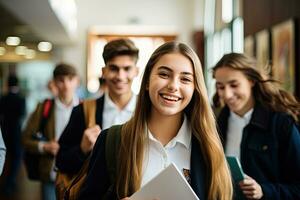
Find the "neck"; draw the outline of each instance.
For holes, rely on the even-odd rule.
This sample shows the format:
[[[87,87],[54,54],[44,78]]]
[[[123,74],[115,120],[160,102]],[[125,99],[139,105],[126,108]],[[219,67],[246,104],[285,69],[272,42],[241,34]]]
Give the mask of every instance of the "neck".
[[[176,136],[183,122],[183,117],[181,113],[180,114],[171,116],[155,115],[154,115],[152,111],[150,118],[148,122],[148,127],[153,136],[162,143],[163,147],[164,146],[171,140]]]
[[[61,102],[62,103],[66,106],[70,106],[72,104],[73,98],[70,98],[58,97]]]
[[[115,105],[121,110],[123,110],[125,107],[129,102],[132,96],[132,92],[127,93],[122,95],[115,95],[111,93],[108,93],[109,96]]]

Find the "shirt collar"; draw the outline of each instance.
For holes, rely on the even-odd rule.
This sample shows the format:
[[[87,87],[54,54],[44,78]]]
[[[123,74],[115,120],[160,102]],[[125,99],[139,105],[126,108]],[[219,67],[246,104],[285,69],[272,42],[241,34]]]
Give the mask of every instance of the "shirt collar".
[[[78,105],[79,103],[79,98],[76,96],[74,96],[72,100],[72,104],[71,102],[70,106],[66,106],[66,105],[62,103],[58,97],[55,98],[55,104],[57,108],[62,109],[72,108]]]
[[[177,134],[165,147],[167,148],[171,148],[175,146],[177,142],[178,143],[182,144],[188,149],[190,149],[191,143],[191,136],[192,138],[191,128],[188,122],[188,120],[186,116],[184,114],[184,120]],[[152,134],[148,128],[148,131],[149,139],[156,142],[159,142]]]
[[[106,92],[104,96],[104,108],[105,110],[118,109],[117,105],[115,104],[109,96],[108,92]],[[136,95],[132,94],[132,96],[128,103],[127,104],[122,111],[124,111],[133,112],[135,108],[136,104],[136,97],[137,99]]]
[[[253,108],[251,109],[242,116],[242,117],[231,111],[230,112],[230,117],[234,120],[242,120],[246,122],[247,124],[249,123],[254,109]]]

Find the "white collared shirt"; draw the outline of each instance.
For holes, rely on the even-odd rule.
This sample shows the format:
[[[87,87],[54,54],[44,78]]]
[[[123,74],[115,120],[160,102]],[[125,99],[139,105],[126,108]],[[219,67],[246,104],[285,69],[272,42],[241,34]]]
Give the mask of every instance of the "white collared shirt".
[[[166,145],[164,147],[158,140],[153,137],[152,133],[148,129],[148,145],[145,149],[143,164],[143,171],[142,182],[141,186],[143,186],[164,169],[171,163],[174,163],[181,172],[184,169],[190,170],[191,148],[191,139],[192,135],[190,126],[186,117],[184,117],[184,120],[180,129],[176,136]]]
[[[233,112],[230,112],[230,115],[228,121],[227,140],[225,150],[225,154],[229,156],[235,156],[239,158],[240,160],[240,146],[242,138],[243,132],[244,127],[249,123],[253,112],[253,109],[252,109],[245,113],[243,117],[241,117]]]
[[[105,93],[104,98],[104,104],[102,122],[102,130],[106,129],[114,125],[122,124],[128,121],[132,116],[135,109],[136,103],[136,95],[133,94],[130,100],[124,108],[125,109],[119,110],[119,109],[116,105],[111,99],[108,94],[109,93]]]
[[[64,105],[61,101],[57,98],[54,99],[54,114],[55,112],[54,121],[55,119],[54,123],[55,139],[57,142],[58,140],[69,121],[69,120],[73,107],[77,106],[79,104],[79,100],[78,97],[73,97],[73,99],[71,105],[69,106]],[[38,148],[39,152],[44,153],[43,146],[45,143],[46,142],[42,141],[38,143]]]
[[[55,140],[58,140],[62,133],[69,121],[73,107],[77,106],[79,104],[79,100],[78,97],[73,97],[72,103],[68,106],[67,106],[60,101],[59,98],[55,98],[55,136]]]

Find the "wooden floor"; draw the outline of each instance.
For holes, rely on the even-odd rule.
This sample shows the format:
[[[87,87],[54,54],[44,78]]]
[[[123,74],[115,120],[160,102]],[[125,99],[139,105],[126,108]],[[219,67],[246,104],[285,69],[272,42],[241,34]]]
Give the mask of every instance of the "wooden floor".
[[[36,181],[30,181],[26,176],[24,166],[22,166],[20,172],[18,176],[17,182],[17,186],[16,190],[12,195],[8,197],[3,195],[4,194],[0,194],[0,200],[41,200],[40,189],[40,183]],[[4,174],[1,176],[4,176],[5,175],[5,171]],[[1,177],[1,180],[3,180],[3,177]]]

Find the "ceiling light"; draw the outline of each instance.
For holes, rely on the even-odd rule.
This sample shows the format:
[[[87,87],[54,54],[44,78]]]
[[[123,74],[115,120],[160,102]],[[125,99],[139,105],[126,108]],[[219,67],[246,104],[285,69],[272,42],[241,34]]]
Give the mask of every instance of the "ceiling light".
[[[15,49],[15,53],[18,55],[26,55],[27,47],[25,46],[17,46]]]
[[[7,50],[3,47],[0,47],[0,56],[4,55],[6,51]]]
[[[35,50],[31,49],[27,49],[26,51],[25,58],[28,59],[33,59],[34,58],[36,54]]]
[[[49,42],[40,42],[38,45],[39,52],[40,51],[45,52],[49,52],[52,48],[52,44]]]
[[[7,45],[12,46],[16,46],[20,44],[20,38],[18,37],[13,36],[9,36],[8,38],[7,36],[6,43]]]

